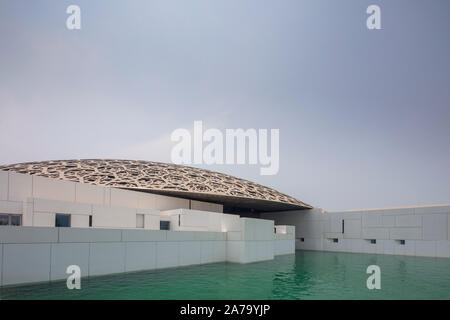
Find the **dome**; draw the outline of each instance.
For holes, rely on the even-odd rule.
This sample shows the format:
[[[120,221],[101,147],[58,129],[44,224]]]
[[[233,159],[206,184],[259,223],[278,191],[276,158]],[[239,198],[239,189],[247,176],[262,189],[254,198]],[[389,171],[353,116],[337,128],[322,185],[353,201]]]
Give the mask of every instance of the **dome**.
[[[165,163],[130,160],[88,159],[84,160],[64,160],[22,163],[4,166],[0,166],[0,170],[8,171],[88,184],[139,191],[223,204],[224,206],[251,209],[262,211],[276,211],[313,208],[311,206],[273,189],[245,180],[228,175],[197,168]]]

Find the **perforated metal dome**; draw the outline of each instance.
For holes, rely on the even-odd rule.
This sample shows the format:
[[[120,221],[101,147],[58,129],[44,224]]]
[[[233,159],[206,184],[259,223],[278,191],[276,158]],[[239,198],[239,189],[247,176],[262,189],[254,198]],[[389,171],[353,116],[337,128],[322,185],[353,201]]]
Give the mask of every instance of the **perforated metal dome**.
[[[224,204],[230,206],[266,211],[301,209],[311,208],[311,206],[270,188],[245,180],[224,174],[201,169],[178,165],[155,162],[127,160],[85,159],[87,160],[63,160],[23,163],[4,166],[0,166],[0,170],[15,172],[89,184],[140,191]]]

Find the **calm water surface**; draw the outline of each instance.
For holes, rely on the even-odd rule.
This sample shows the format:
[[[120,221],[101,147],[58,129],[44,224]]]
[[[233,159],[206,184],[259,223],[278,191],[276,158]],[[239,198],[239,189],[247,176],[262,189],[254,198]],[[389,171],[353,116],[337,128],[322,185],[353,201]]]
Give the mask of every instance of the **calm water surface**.
[[[297,251],[295,255],[279,256],[272,261],[247,264],[220,263],[141,272],[101,277],[83,278],[81,282],[82,290],[67,290],[65,281],[0,289],[0,299],[450,299],[450,259],[343,253],[304,251]],[[366,267],[374,264],[381,267],[381,290],[367,290],[366,285]]]

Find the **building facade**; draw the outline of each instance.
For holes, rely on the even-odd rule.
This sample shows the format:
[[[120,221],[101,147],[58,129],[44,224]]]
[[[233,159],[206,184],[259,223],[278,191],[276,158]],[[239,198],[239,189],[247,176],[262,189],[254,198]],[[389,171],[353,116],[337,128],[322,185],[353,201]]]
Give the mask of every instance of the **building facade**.
[[[0,167],[0,285],[8,285],[65,279],[67,265],[79,265],[83,276],[89,276],[218,262],[248,263],[273,259],[276,255],[293,254],[295,249],[437,257],[450,258],[450,205],[329,212],[312,206],[272,189],[245,180],[206,170],[153,162],[121,160],[69,160],[28,163]]]
[[[169,170],[170,177],[159,172],[151,174],[165,177],[164,185],[169,191],[165,192],[160,184],[152,191],[148,175],[137,179],[147,179],[145,186],[136,186],[131,178],[123,177],[130,174],[136,178],[129,166],[134,166],[135,162],[125,162],[127,170],[118,169],[117,165],[124,166],[124,161],[106,161],[110,166],[104,166],[105,160],[89,160],[89,166],[95,165],[117,175],[109,174],[106,178],[97,170],[92,171],[99,180],[87,182],[74,181],[74,167],[67,171],[74,162],[38,164],[39,172],[30,168],[28,172],[20,165],[15,169],[0,167],[0,285],[8,285],[65,279],[68,265],[79,265],[83,276],[89,276],[218,262],[248,263],[273,259],[277,255],[295,253],[295,228],[291,226],[275,226],[272,220],[251,218],[223,212],[225,206],[232,208],[240,206],[240,197],[221,191],[220,184],[216,181],[216,189],[203,193],[194,189],[202,187],[199,181],[211,176],[217,180],[223,177],[210,172],[182,167],[182,172]],[[242,211],[253,210],[268,202],[270,207],[291,207],[293,201],[270,189],[261,186],[259,192],[244,198]],[[234,178],[235,182],[227,179],[225,186],[236,184],[236,191],[244,184],[247,189],[258,190],[258,185]],[[61,172],[71,174],[69,179],[54,176]],[[152,170],[157,170],[162,164],[151,163]],[[219,203],[196,199],[221,199]],[[164,172],[175,167],[171,165],[163,165]],[[173,186],[183,174],[183,183]],[[287,199],[286,204],[279,199]]]

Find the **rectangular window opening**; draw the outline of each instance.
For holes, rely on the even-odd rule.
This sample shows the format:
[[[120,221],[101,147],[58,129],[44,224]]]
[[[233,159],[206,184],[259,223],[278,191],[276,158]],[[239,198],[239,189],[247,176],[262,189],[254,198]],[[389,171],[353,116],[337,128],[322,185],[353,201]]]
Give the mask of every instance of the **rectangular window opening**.
[[[170,230],[170,221],[165,221],[161,220],[160,223],[160,230]]]
[[[89,227],[92,227],[92,215],[89,215]]]
[[[55,219],[55,227],[70,227],[71,225],[71,218],[70,214],[56,214]]]
[[[22,224],[22,215],[14,214],[0,214],[0,225],[19,226],[23,225]]]
[[[372,244],[376,244],[376,239],[371,239],[370,242]]]

